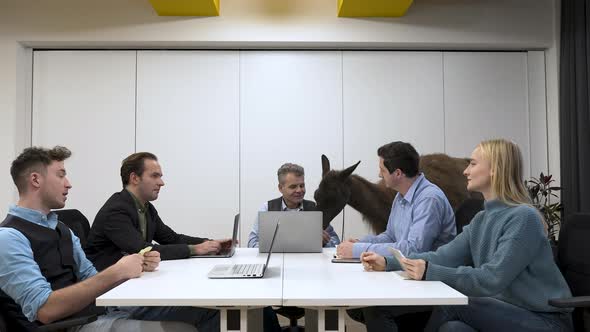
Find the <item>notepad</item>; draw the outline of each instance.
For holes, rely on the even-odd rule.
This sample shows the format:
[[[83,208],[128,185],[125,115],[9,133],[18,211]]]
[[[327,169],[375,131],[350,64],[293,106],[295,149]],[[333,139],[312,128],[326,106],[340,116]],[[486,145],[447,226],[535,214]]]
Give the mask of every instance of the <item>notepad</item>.
[[[387,247],[387,249],[391,252],[398,262],[403,269],[402,261],[403,257],[404,259],[405,257],[401,251],[395,248],[391,247]]]

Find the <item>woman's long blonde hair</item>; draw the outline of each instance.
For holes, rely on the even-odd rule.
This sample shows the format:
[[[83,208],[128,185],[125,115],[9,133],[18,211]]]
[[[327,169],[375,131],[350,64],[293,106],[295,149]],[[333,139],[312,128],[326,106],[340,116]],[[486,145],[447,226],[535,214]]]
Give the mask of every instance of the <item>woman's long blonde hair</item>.
[[[497,199],[509,205],[518,205],[522,204],[531,205],[531,201],[527,191],[524,185],[522,155],[518,146],[513,142],[503,139],[494,139],[481,142],[478,146],[482,154],[483,158],[490,162],[491,169],[492,173],[491,178],[491,183],[492,189]]]

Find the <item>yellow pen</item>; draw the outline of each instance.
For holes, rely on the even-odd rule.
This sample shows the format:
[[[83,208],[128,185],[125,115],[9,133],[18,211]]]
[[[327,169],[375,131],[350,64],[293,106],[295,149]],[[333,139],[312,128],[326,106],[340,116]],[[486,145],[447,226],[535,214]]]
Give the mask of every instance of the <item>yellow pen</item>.
[[[149,246],[139,251],[139,254],[143,256],[146,253],[152,250],[152,246]]]

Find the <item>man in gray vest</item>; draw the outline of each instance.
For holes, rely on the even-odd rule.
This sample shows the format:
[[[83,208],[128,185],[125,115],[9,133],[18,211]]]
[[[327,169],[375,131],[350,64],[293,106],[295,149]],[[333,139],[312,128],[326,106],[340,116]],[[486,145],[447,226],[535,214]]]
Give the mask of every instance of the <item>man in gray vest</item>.
[[[278,190],[281,192],[282,196],[264,203],[259,211],[263,212],[270,211],[312,211],[316,210],[316,203],[303,199],[306,193],[304,175],[304,168],[298,165],[291,163],[285,163],[277,170],[278,182]],[[340,239],[330,224],[323,232],[322,236],[324,247],[333,247],[340,243]],[[259,221],[257,217],[249,236],[248,243],[248,247],[254,248],[259,246]]]
[[[259,211],[312,211],[316,210],[316,203],[304,199],[306,191],[304,177],[304,168],[298,165],[291,163],[285,163],[277,170],[278,182],[278,188],[282,196],[264,203]],[[263,318],[264,332],[280,332],[281,330],[275,313],[271,307],[265,307],[263,314]],[[340,243],[340,239],[330,224],[322,233],[323,247],[333,247]],[[259,228],[258,216],[249,235],[248,248],[259,247],[259,238],[258,234]],[[297,308],[285,308],[284,310],[304,310]]]

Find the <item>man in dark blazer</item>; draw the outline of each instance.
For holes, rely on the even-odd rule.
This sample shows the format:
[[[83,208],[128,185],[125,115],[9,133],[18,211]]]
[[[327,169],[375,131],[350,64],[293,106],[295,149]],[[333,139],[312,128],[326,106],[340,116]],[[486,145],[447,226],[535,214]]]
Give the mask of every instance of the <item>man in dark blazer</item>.
[[[99,271],[108,268],[120,258],[128,254],[136,253],[151,245],[153,251],[159,252],[162,260],[187,258],[194,254],[203,255],[217,252],[231,245],[231,239],[219,240],[211,240],[206,238],[194,237],[176,233],[161,220],[155,208],[150,202],[157,199],[160,189],[164,185],[161,168],[155,155],[148,152],[141,152],[130,155],[123,160],[120,173],[124,189],[109,198],[97,214],[91,228],[85,249],[87,256]],[[191,323],[200,331],[219,331],[219,314],[217,310],[189,307],[119,307],[120,310],[128,312],[131,318],[147,320],[176,320]]]
[[[203,255],[217,252],[231,245],[231,239],[217,240],[211,240],[206,238],[194,237],[176,233],[161,220],[156,209],[150,202],[157,199],[160,190],[164,183],[162,179],[162,170],[155,155],[148,152],[139,152],[131,155],[124,160],[121,167],[121,176],[124,189],[120,192],[113,194],[98,212],[92,225],[85,250],[88,257],[99,271],[109,267],[126,254],[136,253],[148,246],[153,246],[153,250],[159,252],[162,260],[166,260],[187,258],[193,255]]]

